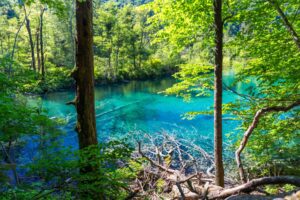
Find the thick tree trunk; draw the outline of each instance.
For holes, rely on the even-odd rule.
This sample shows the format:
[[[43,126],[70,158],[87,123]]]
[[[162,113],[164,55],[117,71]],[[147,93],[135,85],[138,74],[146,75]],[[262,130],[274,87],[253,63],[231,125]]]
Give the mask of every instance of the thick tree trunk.
[[[27,14],[26,9],[24,4],[25,19],[26,21],[26,28],[28,33],[30,46],[31,50],[31,58],[32,58],[31,63],[31,67],[35,72],[36,70],[36,65],[35,58],[34,45],[32,35],[30,24],[30,21]]]
[[[92,21],[93,13],[92,0],[88,0],[82,1],[76,0],[76,27],[77,31],[76,56],[76,67],[73,73],[73,77],[76,79],[77,94],[76,98],[74,102],[76,107],[77,113],[77,121],[76,130],[78,134],[79,144],[80,150],[91,145],[96,145],[97,143],[96,127],[95,116],[94,93],[94,72],[93,49],[93,25]]]
[[[241,154],[244,149],[246,146],[249,138],[252,133],[259,123],[260,118],[266,114],[272,112],[286,112],[294,108],[295,107],[300,106],[300,100],[298,100],[293,103],[287,106],[278,106],[263,108],[257,111],[254,117],[252,122],[244,134],[244,136],[241,142],[239,147],[235,153],[236,161],[239,172],[240,177],[242,182],[245,183],[247,182],[244,170],[241,159]]]
[[[276,1],[275,3],[275,0],[268,0],[270,4],[274,7],[282,19],[285,26],[289,33],[291,34],[292,38],[293,39],[295,43],[298,48],[299,52],[300,50],[300,39],[297,33],[290,22],[289,21],[288,19]]]
[[[45,10],[45,8],[41,8],[40,19],[40,44],[41,60],[41,64],[42,76],[42,80],[45,80],[46,75],[45,62],[44,50],[43,35],[43,17]]]
[[[214,99],[214,146],[215,168],[216,174],[215,179],[216,185],[223,187],[224,185],[224,172],[222,154],[222,78],[223,56],[223,33],[222,10],[222,0],[214,0],[214,8],[215,42],[215,67],[214,74],[215,72]]]

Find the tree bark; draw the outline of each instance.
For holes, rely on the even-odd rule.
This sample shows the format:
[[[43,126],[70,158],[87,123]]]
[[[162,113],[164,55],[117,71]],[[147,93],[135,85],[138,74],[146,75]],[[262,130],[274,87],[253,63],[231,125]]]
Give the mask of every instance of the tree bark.
[[[26,28],[28,33],[30,46],[31,50],[31,58],[32,58],[31,63],[31,67],[35,72],[36,70],[35,54],[34,48],[34,44],[33,42],[31,29],[30,25],[30,21],[28,17],[25,5],[24,6],[25,17],[26,23]]]
[[[291,184],[299,187],[300,185],[300,179],[299,177],[291,176],[278,176],[276,177],[265,177],[257,179],[254,179],[251,181],[242,185],[233,188],[227,189],[226,189],[211,197],[208,199],[223,199],[232,195],[242,192],[249,192],[253,191],[256,187],[264,185],[277,184]]]
[[[40,75],[41,67],[41,61],[40,54],[41,56],[40,49],[40,36],[39,38],[40,34],[40,20],[37,28],[36,37],[36,46],[37,62],[37,70]]]
[[[76,51],[75,46],[75,40],[73,26],[73,20],[75,9],[75,3],[76,2],[72,1],[69,15],[69,32],[70,36],[71,50],[71,55],[72,53],[71,60],[71,65],[74,66],[76,58],[74,57],[76,57],[75,52]]]
[[[45,8],[41,8],[40,19],[40,37],[39,35],[40,40],[40,44],[41,60],[41,66],[42,76],[42,80],[45,80],[46,76],[45,61],[44,51],[43,34],[43,17],[45,10]]]
[[[215,77],[214,90],[214,146],[215,168],[216,174],[215,179],[216,185],[224,187],[224,173],[222,153],[222,79],[223,57],[223,33],[222,10],[222,0],[214,0],[214,14],[215,36],[215,66],[214,73]]]
[[[140,39],[139,54],[139,64],[138,65],[140,69],[142,66],[142,52],[143,48],[144,34],[144,27],[142,27]]]
[[[11,55],[10,60],[11,58],[9,67],[8,72],[8,77],[10,77],[12,72],[12,65],[13,63],[15,50],[17,46],[17,40],[20,32],[22,28],[25,23],[26,19],[24,17],[24,19],[20,25],[15,36],[13,46]]]
[[[285,26],[288,31],[291,35],[293,40],[294,40],[295,43],[298,48],[299,52],[300,50],[300,39],[297,33],[282,10],[278,4],[278,3],[273,0],[268,0],[268,1],[276,10],[282,19]]]
[[[281,112],[286,112],[290,110],[295,107],[300,105],[300,99],[287,106],[275,106],[271,107],[263,108],[257,111],[254,117],[252,122],[244,134],[244,136],[241,142],[239,147],[235,153],[236,161],[239,172],[240,177],[242,182],[245,183],[246,183],[247,180],[246,179],[244,170],[241,159],[241,154],[244,149],[246,146],[249,138],[252,133],[257,126],[261,117],[266,114],[272,112],[278,112],[283,111]]]
[[[73,73],[73,77],[75,78],[77,90],[76,91],[76,98],[74,102],[76,107],[77,113],[77,121],[76,130],[78,134],[79,144],[79,148],[82,149],[91,145],[95,145],[98,143],[97,140],[96,130],[94,96],[94,77],[93,44],[93,22],[92,24],[93,13],[92,0],[88,0],[82,1],[76,0],[76,27],[77,31],[76,54],[76,67]]]
[[[108,52],[108,65],[109,75],[108,79],[111,79],[113,81],[115,80],[114,75],[113,67],[112,64],[112,60],[113,42],[111,33],[108,33],[110,45]]]

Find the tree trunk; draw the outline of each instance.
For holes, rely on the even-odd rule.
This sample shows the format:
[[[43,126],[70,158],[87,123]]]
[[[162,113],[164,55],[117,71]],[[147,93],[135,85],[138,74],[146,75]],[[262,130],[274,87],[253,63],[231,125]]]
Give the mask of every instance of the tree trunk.
[[[113,67],[112,62],[113,58],[112,60],[113,46],[113,40],[111,35],[111,33],[109,37],[110,43],[109,53],[108,62],[109,66],[110,76],[109,78],[113,80],[111,81],[115,81],[115,76]]]
[[[137,69],[136,60],[136,47],[135,40],[134,38],[132,42],[133,54],[133,64],[135,71]]]
[[[91,145],[97,145],[96,124],[95,120],[94,89],[94,68],[93,53],[93,27],[92,19],[93,15],[92,0],[88,0],[82,1],[76,0],[76,26],[77,32],[76,55],[76,67],[73,73],[73,77],[75,78],[77,90],[76,98],[74,102],[76,107],[77,113],[77,121],[76,130],[78,134],[79,144],[79,148],[82,149]]]
[[[115,78],[116,78],[118,70],[119,64],[119,47],[120,49],[119,44],[117,44],[116,54],[115,57],[116,55],[115,59],[115,63],[114,70]]]
[[[10,77],[12,72],[12,65],[14,60],[14,56],[15,50],[17,46],[17,40],[20,32],[22,28],[25,23],[26,19],[24,17],[24,19],[20,25],[15,36],[13,46],[11,55],[10,59],[10,63],[8,71],[8,77]],[[10,45],[9,46],[10,48]]]
[[[31,67],[35,72],[36,70],[36,65],[35,58],[34,45],[32,37],[32,34],[30,25],[30,21],[27,14],[26,9],[24,4],[25,19],[26,21],[26,28],[28,33],[30,46],[31,50],[31,58],[32,58],[31,63]]]
[[[74,57],[76,56],[75,53],[76,49],[75,51],[75,43],[73,25],[74,10],[75,4],[74,6],[75,2],[73,1],[72,0],[69,19],[69,32],[70,36],[71,50],[71,65],[74,66],[76,58]]]
[[[224,185],[224,172],[222,156],[222,80],[223,50],[223,33],[222,10],[222,0],[214,0],[214,12],[215,34],[215,67],[214,71],[215,75],[214,96],[214,149],[215,165],[215,169],[216,173],[215,178],[216,185],[223,187]]]
[[[2,56],[4,51],[3,50],[3,44],[2,37],[0,42],[1,50],[1,54]]]
[[[41,56],[40,47],[40,36],[39,38],[40,34],[40,20],[37,28],[36,37],[36,46],[37,62],[38,66],[37,64],[37,70],[40,75],[41,67],[41,61],[40,54]]]
[[[42,76],[42,80],[45,80],[46,75],[45,64],[44,50],[43,37],[43,17],[45,10],[45,8],[41,8],[40,19],[40,44],[41,60],[41,64]]]
[[[144,33],[144,28],[142,28],[141,35],[140,43],[139,50],[139,64],[138,65],[140,69],[142,65],[142,53],[143,47]]]

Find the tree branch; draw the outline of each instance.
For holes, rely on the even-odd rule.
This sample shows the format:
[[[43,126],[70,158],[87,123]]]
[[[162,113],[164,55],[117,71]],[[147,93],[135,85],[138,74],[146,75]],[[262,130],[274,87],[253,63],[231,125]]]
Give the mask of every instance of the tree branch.
[[[288,31],[291,35],[294,41],[297,46],[299,51],[300,51],[300,39],[296,31],[293,27],[280,7],[274,0],[268,0],[269,3],[275,8],[282,19],[284,24]]]
[[[253,131],[257,126],[261,117],[267,113],[274,112],[286,112],[290,110],[295,107],[299,106],[300,104],[300,99],[287,106],[275,106],[271,107],[263,108],[257,111],[254,117],[252,122],[244,134],[244,136],[241,142],[239,147],[235,153],[236,161],[239,172],[240,177],[243,183],[246,183],[246,179],[243,167],[241,160],[241,154],[247,144],[249,138]]]
[[[141,149],[141,142],[138,142],[138,150],[139,154],[147,160],[153,165],[164,171],[168,172],[169,173],[174,173],[172,174],[176,173],[175,170],[170,169],[163,166],[155,162],[144,154]]]
[[[239,186],[221,191],[218,195],[212,195],[214,196],[210,199],[214,199],[225,198],[238,193],[243,192],[250,192],[254,190],[255,190],[256,187],[264,185],[273,184],[291,184],[299,187],[300,185],[300,177],[292,176],[278,176],[276,177],[265,177],[257,179],[253,179],[253,180],[249,182]]]

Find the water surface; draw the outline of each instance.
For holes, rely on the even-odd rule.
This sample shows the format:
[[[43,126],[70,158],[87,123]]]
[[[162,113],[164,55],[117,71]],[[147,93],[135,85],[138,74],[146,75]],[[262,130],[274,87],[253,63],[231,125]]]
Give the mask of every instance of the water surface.
[[[213,96],[207,97],[198,97],[193,99],[189,102],[184,102],[182,98],[173,96],[169,96],[159,93],[173,84],[176,80],[169,78],[168,79],[143,81],[134,81],[127,83],[97,87],[95,91],[97,132],[99,141],[105,141],[123,136],[134,130],[141,130],[150,134],[159,134],[163,131],[178,135],[187,139],[192,140],[200,145],[204,138],[212,141],[213,137],[213,115],[201,115],[192,120],[185,120],[181,118],[183,114],[190,111],[198,111],[211,110],[213,106]],[[67,137],[64,142],[68,145],[77,146],[77,136],[74,128],[76,121],[75,107],[66,105],[67,102],[75,98],[75,91],[67,91],[48,94],[42,99],[43,107],[49,111],[49,115],[55,117],[62,117],[66,119],[68,123],[62,127],[67,133]],[[223,123],[223,130],[224,134],[234,131],[239,122],[229,119],[231,118],[224,116]],[[228,91],[224,91],[223,98],[224,103],[233,101],[239,97]],[[224,77],[225,82],[231,82],[233,78],[232,73]],[[245,88],[235,88],[240,91]]]

